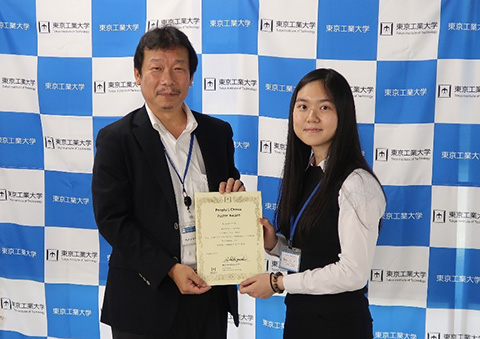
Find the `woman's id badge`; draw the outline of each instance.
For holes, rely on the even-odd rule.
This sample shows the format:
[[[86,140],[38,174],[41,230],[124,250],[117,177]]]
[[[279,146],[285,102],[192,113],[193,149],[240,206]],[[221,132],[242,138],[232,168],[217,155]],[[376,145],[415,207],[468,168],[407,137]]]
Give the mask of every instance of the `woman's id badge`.
[[[291,272],[295,272],[298,273],[300,268],[301,250],[297,248],[295,248],[285,247],[281,252],[280,259],[280,263],[279,265],[281,269],[287,270]]]

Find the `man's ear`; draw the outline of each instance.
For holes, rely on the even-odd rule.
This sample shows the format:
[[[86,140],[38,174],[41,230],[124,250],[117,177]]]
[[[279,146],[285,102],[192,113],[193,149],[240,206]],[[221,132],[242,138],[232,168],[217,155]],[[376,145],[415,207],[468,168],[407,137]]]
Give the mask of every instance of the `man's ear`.
[[[136,68],[134,68],[134,74],[136,82],[137,85],[141,85],[141,76],[140,71]]]

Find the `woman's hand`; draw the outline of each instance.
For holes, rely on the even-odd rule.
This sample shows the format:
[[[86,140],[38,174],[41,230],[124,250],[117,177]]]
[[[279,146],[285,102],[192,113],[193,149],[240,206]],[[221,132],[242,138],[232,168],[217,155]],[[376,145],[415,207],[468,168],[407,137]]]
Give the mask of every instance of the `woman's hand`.
[[[241,290],[239,290],[241,294],[247,294],[252,297],[257,298],[266,299],[270,297],[274,294],[270,282],[270,278],[271,278],[269,273],[262,273],[264,274],[259,274],[245,280],[241,282],[239,286]]]
[[[271,251],[275,246],[277,244],[278,238],[276,234],[274,226],[270,223],[268,219],[267,219],[263,217],[259,220],[262,225],[263,225],[264,237],[264,247],[266,251]]]
[[[229,178],[226,182],[221,182],[219,186],[219,193],[224,194],[222,193],[239,192],[244,191],[246,190],[244,185],[242,181],[238,179]]]

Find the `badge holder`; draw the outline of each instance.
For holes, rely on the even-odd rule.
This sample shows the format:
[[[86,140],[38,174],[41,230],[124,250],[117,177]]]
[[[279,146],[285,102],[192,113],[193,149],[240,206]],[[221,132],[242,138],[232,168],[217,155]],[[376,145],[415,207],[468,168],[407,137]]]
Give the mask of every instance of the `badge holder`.
[[[194,223],[190,223],[181,227],[181,237],[182,245],[187,246],[196,244],[196,228]]]
[[[291,272],[298,273],[300,269],[301,255],[301,250],[297,248],[291,247],[286,247],[281,251],[279,267],[284,270],[290,271]]]

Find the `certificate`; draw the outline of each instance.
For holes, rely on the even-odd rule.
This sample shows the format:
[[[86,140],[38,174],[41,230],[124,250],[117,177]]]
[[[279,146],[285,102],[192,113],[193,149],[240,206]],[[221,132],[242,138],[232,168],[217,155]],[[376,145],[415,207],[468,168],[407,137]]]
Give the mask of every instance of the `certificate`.
[[[259,273],[265,272],[263,233],[263,226],[258,222],[262,215],[261,192],[235,192],[222,194],[214,192],[195,194],[196,239],[197,259],[197,273],[210,285],[227,285],[238,284],[247,278]]]

